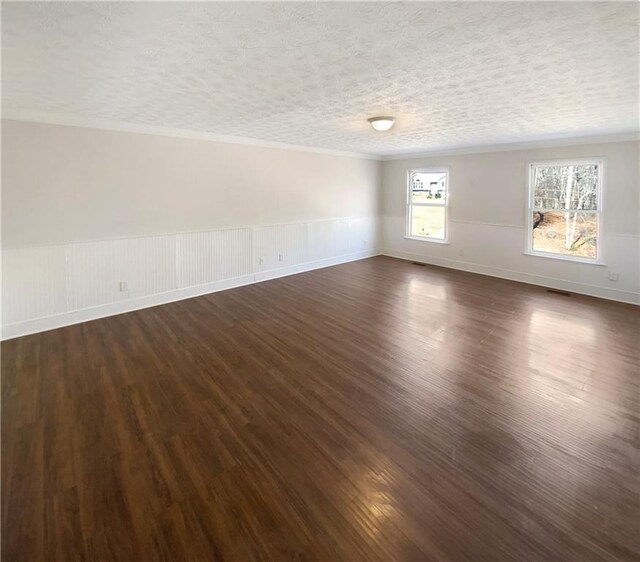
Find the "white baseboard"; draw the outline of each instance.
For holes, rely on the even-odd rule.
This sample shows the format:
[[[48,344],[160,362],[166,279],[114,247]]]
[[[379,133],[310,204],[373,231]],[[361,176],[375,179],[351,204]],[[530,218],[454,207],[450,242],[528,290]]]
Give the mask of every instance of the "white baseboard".
[[[345,263],[379,255],[381,251],[373,249],[344,255],[266,271],[257,272],[242,276],[199,285],[131,299],[29,320],[17,323],[2,326],[2,340],[6,340],[111,316],[182,300],[229,289],[335,265]]]
[[[382,255],[465,271],[567,291],[636,305],[640,305],[640,294],[521,272],[451,259],[432,257],[391,249],[377,250],[373,249],[286,267],[256,272],[246,275],[181,289],[125,300],[6,325],[2,329],[2,340],[5,340],[142,309],[251,284],[380,255]]]
[[[373,249],[349,254],[333,258],[328,258],[281,268],[272,269],[267,271],[259,272],[254,273],[255,282],[260,282],[314,270],[349,262],[376,256],[381,254],[381,250]]]
[[[459,270],[531,284],[611,300],[637,305],[640,305],[640,293],[619,290],[544,276],[468,262],[411,253],[399,250],[386,248],[380,251],[382,255]]]

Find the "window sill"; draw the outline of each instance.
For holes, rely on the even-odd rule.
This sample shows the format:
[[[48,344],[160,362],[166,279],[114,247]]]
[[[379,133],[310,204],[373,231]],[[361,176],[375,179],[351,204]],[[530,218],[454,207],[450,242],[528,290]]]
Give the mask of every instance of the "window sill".
[[[411,236],[406,236],[405,234],[404,239],[419,241],[424,242],[428,242],[447,245],[451,245],[450,244],[446,239],[442,240],[438,239],[425,237]]]
[[[541,252],[525,251],[524,255],[528,256],[545,258],[558,260],[585,264],[599,266],[606,266],[605,262],[601,260],[593,260],[586,258],[582,258],[557,254],[545,253]]]

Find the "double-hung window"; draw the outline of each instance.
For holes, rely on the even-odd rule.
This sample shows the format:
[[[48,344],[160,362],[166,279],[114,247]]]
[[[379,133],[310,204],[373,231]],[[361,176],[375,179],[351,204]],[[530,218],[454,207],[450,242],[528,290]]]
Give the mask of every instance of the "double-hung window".
[[[529,175],[529,193],[527,253],[548,257],[596,263],[602,260],[601,234],[602,224],[603,161],[599,159],[576,159],[572,160],[537,162],[530,164]]]
[[[408,175],[407,204],[407,237],[416,239],[443,242],[447,240],[447,221],[448,187],[449,174],[447,168],[426,168],[422,169],[409,170]]]

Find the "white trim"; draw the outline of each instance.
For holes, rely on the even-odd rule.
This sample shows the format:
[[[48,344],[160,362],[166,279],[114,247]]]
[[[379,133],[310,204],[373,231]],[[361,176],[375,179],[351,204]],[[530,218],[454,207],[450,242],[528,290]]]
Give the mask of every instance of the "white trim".
[[[524,254],[538,257],[596,265],[605,265],[604,256],[604,194],[606,186],[606,177],[605,173],[607,162],[606,157],[579,157],[575,158],[550,159],[527,162],[527,199],[525,223],[525,247]],[[541,209],[534,206],[533,174],[535,168],[540,167],[573,166],[571,165],[583,165],[591,164],[598,166],[598,176],[597,209],[580,211],[581,212],[591,212],[596,214],[597,222],[596,255],[595,259],[584,258],[557,253],[534,250],[533,245],[533,213]],[[547,212],[566,213],[567,209],[554,209]]]
[[[111,303],[6,325],[2,326],[2,340],[6,340],[111,316],[191,298],[295,274],[376,256],[381,253],[376,249],[357,252],[283,268],[269,270],[181,289]]]
[[[428,242],[447,245],[450,245],[450,242],[445,239],[439,239],[426,237],[414,236],[410,236],[406,235],[405,234],[404,239],[417,241],[422,242]]]
[[[560,260],[586,264],[600,266],[606,266],[605,262],[598,259],[594,260],[595,259],[584,258],[568,255],[551,253],[540,251],[525,251],[522,255],[543,258],[559,259]]]
[[[572,136],[551,136],[544,139],[534,139],[527,141],[516,141],[509,143],[458,146],[428,151],[405,152],[396,154],[381,155],[381,161],[422,159],[443,156],[449,156],[495,152],[502,152],[559,147],[634,141],[640,140],[640,131],[621,131],[608,134]]]
[[[627,291],[615,289],[584,283],[580,283],[557,278],[544,276],[469,262],[416,254],[395,249],[383,248],[380,253],[386,256],[458,270],[470,272],[545,287],[564,290],[579,294],[636,305],[640,305],[640,292]]]
[[[521,225],[505,224],[459,219],[448,218],[450,223],[455,223],[479,226],[496,227],[522,230],[526,228]],[[640,234],[633,233],[610,232],[604,233],[604,237],[611,237],[632,238],[636,239],[640,238]],[[386,215],[381,217],[383,220],[397,218],[396,216]]]
[[[379,161],[381,157],[373,154],[342,151],[286,143],[210,132],[153,125],[137,124],[98,118],[79,117],[45,112],[37,112],[11,109],[2,111],[2,120],[7,120],[56,125],[63,126],[113,131],[191,139],[278,149],[299,151],[351,158],[355,158]]]
[[[212,228],[193,230],[183,230],[157,233],[157,232],[147,234],[143,233],[125,236],[111,237],[91,238],[79,240],[70,240],[55,242],[38,244],[37,247],[46,247],[70,244],[78,244],[102,242],[108,242],[120,240],[127,240],[143,238],[150,238],[202,233],[213,232],[220,232],[232,230],[247,230],[273,227],[284,225],[296,225],[312,223],[365,219],[376,219],[380,218],[372,215],[364,215],[362,216],[345,216],[303,220],[299,220],[292,222],[283,222],[261,223],[253,225],[225,226],[217,228]],[[22,249],[34,247],[33,243],[23,245],[11,245],[3,247],[2,250],[9,250]]]
[[[476,226],[484,226],[506,228],[524,230],[525,226],[520,225],[497,223],[477,221],[449,218],[449,223],[470,224]],[[602,234],[606,237],[640,238],[640,234],[613,232],[608,232]]]
[[[93,118],[46,112],[12,109],[2,109],[2,120],[9,120],[116,131],[195,139],[235,144],[292,150],[380,161],[415,159],[442,156],[525,150],[530,149],[634,141],[640,140],[640,131],[624,131],[593,135],[565,136],[558,135],[529,140],[516,141],[508,143],[455,146],[433,150],[384,154],[378,154],[341,151],[253,138],[219,134],[209,132],[152,125],[138,124],[100,118]]]
[[[482,226],[499,227],[504,228],[519,229],[521,230],[525,228],[524,226],[520,225],[505,224],[488,222],[483,222],[468,220],[459,219],[455,219],[449,218],[449,222],[454,223],[478,225]]]

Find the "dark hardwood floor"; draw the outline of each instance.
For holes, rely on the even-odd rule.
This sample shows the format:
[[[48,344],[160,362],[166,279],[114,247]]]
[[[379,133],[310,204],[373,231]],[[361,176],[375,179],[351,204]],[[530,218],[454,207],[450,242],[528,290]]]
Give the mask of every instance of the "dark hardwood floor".
[[[640,559],[640,407],[640,312],[636,307],[584,297],[558,295],[533,286],[379,257],[280,279],[8,341],[2,344],[2,527],[3,561],[35,560],[399,561],[607,561]]]

